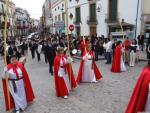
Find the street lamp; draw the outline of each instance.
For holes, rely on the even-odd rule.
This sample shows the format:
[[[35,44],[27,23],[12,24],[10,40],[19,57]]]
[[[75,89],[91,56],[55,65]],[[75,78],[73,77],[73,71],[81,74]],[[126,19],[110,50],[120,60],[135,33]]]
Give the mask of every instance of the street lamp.
[[[135,31],[135,39],[137,36],[137,29],[138,23],[138,19],[139,13],[138,15],[139,11],[139,6],[140,2],[139,4],[140,1],[138,0],[137,4],[137,8],[136,19],[136,24],[135,28],[136,26]]]
[[[99,6],[98,5],[97,12],[101,12],[99,11],[101,10]]]

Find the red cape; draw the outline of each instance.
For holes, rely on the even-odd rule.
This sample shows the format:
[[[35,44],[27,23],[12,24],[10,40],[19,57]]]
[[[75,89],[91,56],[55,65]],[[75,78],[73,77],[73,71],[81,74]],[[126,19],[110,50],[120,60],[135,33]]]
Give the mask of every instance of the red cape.
[[[61,57],[57,55],[55,58],[54,63],[54,75],[55,85],[56,91],[56,95],[62,97],[68,95],[68,92],[67,87],[63,78],[64,77],[60,77],[58,76],[58,72],[60,65]],[[71,84],[72,88],[75,88],[77,86],[74,76],[71,64],[67,64],[66,66],[65,64],[65,69],[67,72],[67,74],[69,78],[70,81],[71,79]]]
[[[124,48],[125,46],[125,51],[129,49],[130,44],[130,40],[128,39],[126,39],[123,44]]]
[[[113,72],[117,73],[121,72],[121,57],[122,53],[121,51],[122,47],[119,45],[118,45],[115,50],[115,52],[112,65],[111,70],[111,72]]]
[[[89,44],[90,42],[89,41],[85,41],[85,42],[83,40],[81,41],[78,49],[82,51],[82,54],[85,50]],[[82,55],[83,55],[83,54]]]
[[[82,82],[82,74],[83,70],[82,72],[83,68],[84,60],[81,60],[80,66],[77,78],[77,80],[76,80],[78,84]],[[98,80],[102,78],[102,75],[99,70],[94,60],[93,61],[93,66],[96,78],[96,80]],[[93,57],[94,55],[94,54],[92,50],[91,49],[90,53]],[[83,56],[85,56],[86,52],[85,53],[84,51]]]
[[[23,78],[24,82],[25,90],[27,102],[32,102],[33,101],[35,97],[33,92],[31,84],[27,73],[26,70],[22,64],[18,62],[16,65],[18,66],[16,67],[19,67],[22,71],[24,79]],[[3,87],[4,94],[5,102],[6,111],[8,111],[15,108],[14,101],[10,93],[9,92],[10,98],[10,107],[9,109],[9,104],[7,103],[9,103],[8,99],[6,81],[5,79],[2,79]],[[12,68],[14,66],[11,64],[10,63],[7,67],[8,70]]]
[[[138,80],[138,81],[135,87],[134,91],[132,95],[129,103],[125,113],[133,113],[144,112],[145,110],[147,100],[149,87],[150,79],[150,67],[148,67],[144,69],[141,74],[139,79]]]

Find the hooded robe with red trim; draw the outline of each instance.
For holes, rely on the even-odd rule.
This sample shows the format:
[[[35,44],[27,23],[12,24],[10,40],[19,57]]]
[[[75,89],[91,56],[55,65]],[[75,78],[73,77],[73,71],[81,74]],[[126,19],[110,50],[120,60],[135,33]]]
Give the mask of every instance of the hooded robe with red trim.
[[[54,64],[54,78],[55,82],[56,96],[63,97],[67,95],[68,95],[69,92],[68,91],[65,81],[63,77],[59,77],[58,73],[60,65],[61,59],[62,57],[58,55],[55,57]],[[70,82],[71,79],[71,81],[70,84],[71,82],[71,87],[72,89],[76,87],[77,86],[74,76],[71,64],[66,64],[64,67],[67,73],[69,80]],[[63,57],[65,57],[64,55]]]
[[[122,48],[119,44],[115,49],[114,58],[113,56],[113,61],[111,69],[111,72],[118,73],[122,72],[121,71],[121,58],[122,52]]]
[[[84,60],[82,58],[80,65],[79,72],[78,73],[77,80],[76,80],[79,85],[82,81],[83,71]],[[94,70],[96,80],[100,80],[102,77],[102,75],[99,70],[94,60],[92,62],[92,67]],[[90,50],[89,54],[94,57],[94,54],[92,50]],[[84,52],[83,55],[84,57],[86,54],[86,52]]]
[[[145,67],[147,68],[144,68],[138,80],[132,95],[127,108],[125,113],[132,113],[145,112],[146,105],[148,96],[149,89],[150,79],[150,67]]]
[[[23,76],[24,84],[25,88],[26,98],[28,103],[32,102],[35,98],[31,84],[29,78],[28,74],[26,70],[22,64],[18,62],[17,62],[16,66],[20,68],[22,72]],[[10,92],[8,93],[7,90],[6,80],[4,79],[2,79],[3,87],[4,95],[5,103],[6,111],[8,111],[15,108],[13,97],[12,97]],[[13,64],[9,64],[8,66],[7,64],[7,70],[9,70],[15,67],[14,66]],[[8,94],[11,96],[10,97],[10,109],[9,107]]]

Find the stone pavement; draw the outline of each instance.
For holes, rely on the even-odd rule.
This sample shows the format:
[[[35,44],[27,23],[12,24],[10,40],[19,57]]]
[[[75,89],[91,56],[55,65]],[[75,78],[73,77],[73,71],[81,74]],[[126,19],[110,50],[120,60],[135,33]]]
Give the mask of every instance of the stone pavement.
[[[31,57],[29,57],[26,65],[25,65],[29,74],[36,97],[35,102],[29,105],[29,107],[22,113],[124,113],[124,111],[126,107],[138,77],[142,69],[146,64],[146,62],[141,62],[137,64],[136,65],[136,66],[131,68],[127,67],[128,71],[118,74],[111,73],[110,70],[111,65],[107,65],[106,66],[105,61],[98,61],[97,63],[100,70],[104,78],[97,83],[84,83],[82,84],[72,92],[68,99],[66,100],[62,98],[59,98],[55,96],[54,82],[53,77],[48,72],[48,64],[44,64],[44,58],[42,58],[42,61],[38,63],[37,59],[31,60]],[[0,113],[5,113],[4,108],[4,101],[2,92],[1,81],[0,84]],[[79,67],[79,60],[75,59],[75,61],[73,64],[74,73],[77,74]],[[1,60],[0,62],[0,76],[1,74],[3,69],[3,65]]]

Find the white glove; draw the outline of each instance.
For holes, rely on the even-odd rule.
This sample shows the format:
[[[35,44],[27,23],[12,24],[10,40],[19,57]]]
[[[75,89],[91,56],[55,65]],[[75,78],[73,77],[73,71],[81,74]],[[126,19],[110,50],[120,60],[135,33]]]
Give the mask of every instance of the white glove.
[[[89,59],[91,59],[91,56],[89,55],[86,57]]]
[[[72,63],[73,61],[74,60],[70,57],[68,57],[67,61],[68,63]]]
[[[2,79],[4,79],[9,75],[6,67],[5,67],[2,75]]]
[[[88,55],[84,55],[86,56],[83,56],[83,60],[86,61],[88,60]]]
[[[58,77],[61,77],[62,79],[63,75],[62,74],[58,72]]]

